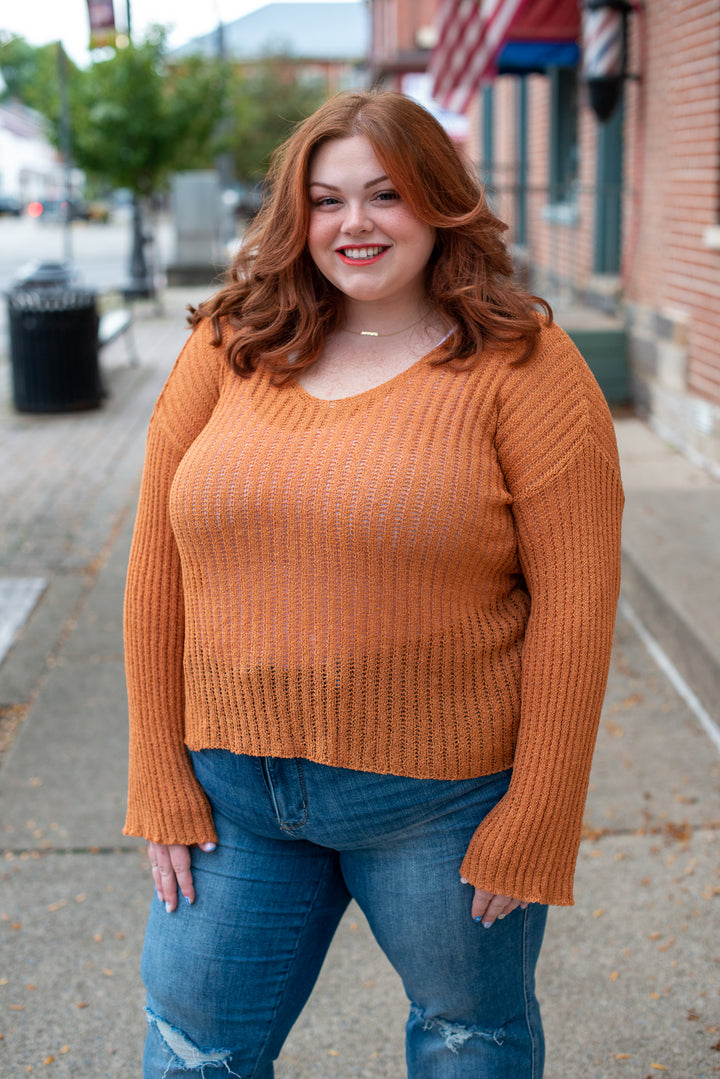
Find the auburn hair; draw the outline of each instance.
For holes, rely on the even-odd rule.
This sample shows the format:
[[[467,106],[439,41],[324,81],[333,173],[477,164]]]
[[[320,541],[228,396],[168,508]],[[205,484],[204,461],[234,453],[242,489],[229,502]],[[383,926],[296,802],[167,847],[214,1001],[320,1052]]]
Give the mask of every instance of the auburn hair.
[[[219,292],[190,312],[191,326],[210,317],[215,346],[223,345],[223,321],[231,330],[225,342],[229,364],[241,375],[248,375],[262,363],[280,383],[317,359],[328,334],[338,327],[343,313],[343,294],[320,273],[306,248],[310,210],[308,179],[313,154],[324,142],[361,135],[367,138],[393,186],[419,220],[434,228],[437,240],[425,271],[429,306],[449,319],[456,328],[431,361],[471,368],[485,349],[510,341],[524,341],[517,361],[530,358],[540,331],[539,306],[549,322],[553,315],[547,302],[524,291],[514,279],[512,262],[502,236],[507,226],[491,212],[479,183],[442,126],[420,105],[395,90],[338,93],[299,125],[271,159],[263,205],[248,230]]]

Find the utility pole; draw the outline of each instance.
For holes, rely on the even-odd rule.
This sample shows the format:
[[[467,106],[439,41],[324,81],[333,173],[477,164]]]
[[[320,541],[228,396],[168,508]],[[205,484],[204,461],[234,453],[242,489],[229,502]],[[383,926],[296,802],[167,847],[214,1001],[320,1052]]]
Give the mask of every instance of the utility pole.
[[[140,298],[153,298],[155,294],[154,282],[148,277],[148,268],[145,253],[145,248],[148,238],[145,233],[142,202],[138,193],[133,190],[132,213],[132,247],[130,256],[129,271],[130,280],[127,286],[123,289],[123,293],[127,299]],[[126,0],[126,14],[128,47],[132,47],[132,29],[131,0]]]
[[[221,139],[222,149],[216,160],[216,166],[220,180],[221,200],[220,236],[223,247],[223,254],[227,254],[228,245],[236,238],[234,204],[226,202],[234,182],[234,165],[232,155],[227,145],[231,128],[231,123],[227,105],[228,99],[227,82],[228,78],[225,27],[217,2],[216,4],[218,19],[216,35],[216,56],[222,72],[222,114],[218,127],[218,133]]]
[[[72,182],[72,146],[67,56],[60,41],[57,41],[57,66],[60,110],[59,117],[60,144],[63,157],[63,199],[64,203],[63,224],[63,255],[68,262],[72,262],[72,237],[71,214]]]

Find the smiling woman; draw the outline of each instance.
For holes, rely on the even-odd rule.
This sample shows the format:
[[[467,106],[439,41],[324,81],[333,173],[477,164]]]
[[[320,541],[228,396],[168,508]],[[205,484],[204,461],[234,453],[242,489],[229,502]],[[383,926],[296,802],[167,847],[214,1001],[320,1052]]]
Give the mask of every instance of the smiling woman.
[[[195,322],[210,316],[218,342],[222,317],[239,330],[229,345],[230,360],[240,372],[250,373],[260,363],[271,367],[278,382],[317,361],[329,335],[350,317],[344,293],[325,272],[333,260],[317,264],[307,242],[320,214],[335,222],[342,192],[326,189],[323,197],[310,189],[310,178],[333,185],[333,176],[317,173],[330,152],[334,169],[340,159],[325,147],[341,141],[368,170],[362,178],[368,207],[388,205],[435,236],[423,270],[427,303],[437,326],[454,327],[453,340],[436,360],[474,364],[487,344],[511,340],[522,341],[521,360],[531,354],[541,329],[534,307],[550,311],[545,303],[515,287],[512,263],[502,238],[507,227],[490,211],[479,184],[446,132],[425,110],[401,94],[338,94],[303,123],[274,157],[268,177],[268,196],[231,270],[226,288],[196,312]],[[359,252],[364,241],[380,238],[360,229],[361,242],[349,246]]]
[[[180,1079],[219,1065],[230,1074],[269,1079],[287,1033],[303,1007],[347,903],[355,897],[408,992],[407,1057],[409,1079],[541,1079],[545,1046],[533,979],[549,904],[570,904],[592,751],[607,674],[618,589],[622,495],[612,421],[591,373],[544,303],[517,286],[499,222],[447,135],[427,111],[398,93],[339,94],[298,127],[273,160],[269,193],[219,294],[192,312],[193,331],[154,410],[128,577],[125,620],[131,740],[127,833],[146,837],[155,889],[142,963],[149,1010],[144,1079]]]
[[[417,320],[419,311],[429,312],[425,294],[425,269],[435,244],[435,230],[417,217],[392,186],[366,136],[356,136],[346,139],[328,141],[319,148],[313,158],[309,176],[309,189],[311,208],[308,235],[308,250],[317,268],[344,296],[345,317],[348,323],[357,317],[376,319],[380,333],[395,329],[405,321]]]

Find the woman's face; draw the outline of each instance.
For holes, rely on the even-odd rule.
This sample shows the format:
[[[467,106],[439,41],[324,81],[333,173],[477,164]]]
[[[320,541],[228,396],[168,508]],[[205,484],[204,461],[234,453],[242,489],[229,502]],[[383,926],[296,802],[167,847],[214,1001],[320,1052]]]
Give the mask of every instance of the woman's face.
[[[397,193],[376,157],[370,142],[364,135],[324,142],[314,154],[309,171],[310,221],[308,235],[308,249],[319,271],[349,299],[362,302],[395,302],[409,308],[421,302],[424,296],[424,271],[435,242],[435,230],[419,220]]]

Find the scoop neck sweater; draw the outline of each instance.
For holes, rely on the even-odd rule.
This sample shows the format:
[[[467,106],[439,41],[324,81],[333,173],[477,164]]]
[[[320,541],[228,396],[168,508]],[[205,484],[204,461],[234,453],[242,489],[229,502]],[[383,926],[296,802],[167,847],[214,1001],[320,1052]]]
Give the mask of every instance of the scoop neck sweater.
[[[380,386],[337,400],[316,399],[294,380],[277,387],[262,368],[246,379],[231,370],[205,321],[193,332],[166,382],[151,419],[126,591],[125,630],[130,723],[130,782],[125,833],[164,843],[192,844],[216,839],[210,807],[193,773],[187,749],[222,748],[242,754],[306,758],[333,766],[427,778],[459,780],[513,768],[509,793],[477,827],[460,870],[475,886],[528,901],[569,905],[592,755],[606,683],[619,585],[622,490],[612,419],[595,379],[570,339],[555,325],[543,328],[532,360],[515,365],[516,345],[486,351],[469,372],[432,365],[424,358]]]

